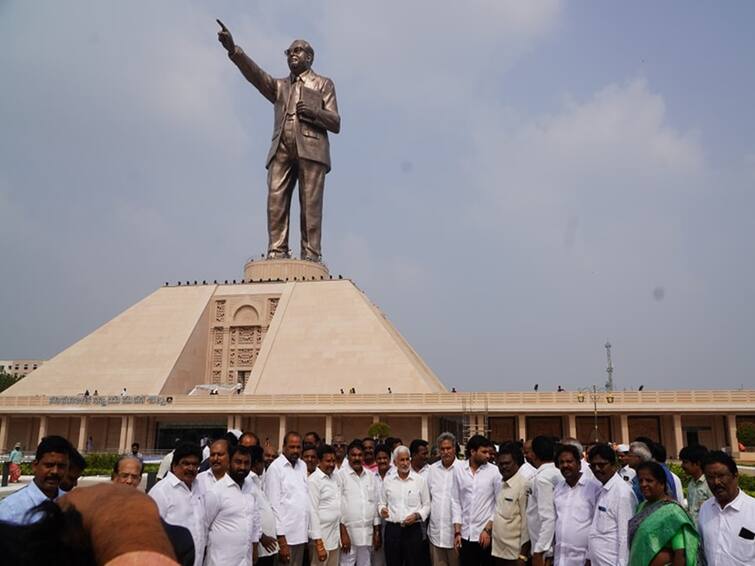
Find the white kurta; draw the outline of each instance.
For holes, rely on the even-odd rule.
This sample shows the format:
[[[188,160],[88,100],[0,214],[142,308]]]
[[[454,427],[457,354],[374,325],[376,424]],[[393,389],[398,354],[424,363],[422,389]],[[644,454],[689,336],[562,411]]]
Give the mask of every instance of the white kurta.
[[[341,490],[339,478],[335,471],[329,476],[318,467],[308,478],[308,489],[310,506],[309,538],[314,540],[322,539],[326,550],[331,551],[340,547],[341,502]]]
[[[201,566],[204,554],[206,535],[204,520],[204,513],[203,498],[196,488],[196,481],[191,489],[171,472],[170,472],[150,490],[148,495],[156,502],[161,518],[167,523],[184,527],[190,531],[194,542],[195,550],[195,566]]]
[[[246,479],[242,489],[228,474],[217,481],[205,495],[205,517],[207,533],[207,554],[204,566],[252,566],[252,558],[253,543],[258,542],[261,533],[259,513],[253,493],[253,483]]]
[[[553,501],[553,494],[556,484],[562,480],[563,476],[553,463],[549,462],[541,465],[537,470],[531,481],[531,491],[527,507],[527,521],[532,549],[532,553],[543,553],[550,555],[552,548],[555,529],[555,509]]]
[[[289,545],[308,543],[309,501],[309,495],[307,483],[307,472],[305,463],[299,459],[294,468],[285,456],[282,454],[271,463],[265,474],[264,481],[264,490],[271,505],[275,516],[277,532],[277,536],[284,535]]]
[[[428,527],[428,538],[435,547],[444,548],[453,548],[454,538],[454,530],[452,512],[452,492],[454,484],[454,469],[459,461],[455,459],[447,469],[440,460],[431,465],[427,480],[431,501],[431,509]]]
[[[557,485],[554,491],[554,501],[556,510],[554,560],[555,566],[584,566],[589,536],[597,499],[602,487],[598,481],[582,475],[574,487],[570,487],[564,479]]]
[[[271,537],[276,538],[276,530],[274,513],[267,497],[262,488],[263,485],[262,478],[251,471],[246,481],[252,482],[254,486],[254,493],[259,510],[260,518],[261,533]],[[269,551],[261,544],[258,545],[258,556],[261,558],[277,554],[278,550],[277,541],[273,551]]]
[[[373,473],[363,468],[361,475],[357,475],[353,468],[342,468],[338,471],[342,492],[341,522],[346,526],[352,546],[371,546],[374,526],[379,525],[380,521],[377,511],[380,490],[379,481]]]

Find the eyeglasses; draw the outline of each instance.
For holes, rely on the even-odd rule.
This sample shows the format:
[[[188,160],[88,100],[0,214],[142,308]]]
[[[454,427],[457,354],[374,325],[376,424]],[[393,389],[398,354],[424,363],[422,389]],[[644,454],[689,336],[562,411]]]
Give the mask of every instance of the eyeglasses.
[[[298,46],[291,48],[287,48],[284,52],[285,55],[288,56],[292,54],[299,55],[303,54],[302,53],[306,52],[306,49],[300,46]]]
[[[128,480],[136,481],[137,480],[141,480],[141,475],[125,473],[126,472],[121,472],[117,474],[118,478],[125,481]]]
[[[334,442],[333,447],[345,447],[348,445],[345,443],[335,443]]]

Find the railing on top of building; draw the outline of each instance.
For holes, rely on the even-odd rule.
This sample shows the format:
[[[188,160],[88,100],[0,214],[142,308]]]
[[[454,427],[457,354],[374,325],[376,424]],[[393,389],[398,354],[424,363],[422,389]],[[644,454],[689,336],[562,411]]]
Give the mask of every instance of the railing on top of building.
[[[190,408],[236,407],[273,408],[277,406],[328,407],[348,406],[352,407],[391,406],[405,410],[410,406],[420,410],[426,407],[464,410],[473,407],[485,408],[485,412],[506,410],[514,411],[519,407],[580,407],[577,391],[542,392],[475,392],[429,393],[353,394],[226,395],[183,395],[161,396],[128,395],[124,398],[117,396],[103,396],[96,404],[80,395],[81,402],[77,402],[77,396],[0,396],[0,412],[5,408],[69,408],[74,410],[83,406],[105,410],[109,408],[154,408],[160,411],[170,408]],[[614,391],[612,406],[624,409],[652,405],[664,406],[675,405],[751,405],[755,411],[755,389],[742,390],[680,390]]]

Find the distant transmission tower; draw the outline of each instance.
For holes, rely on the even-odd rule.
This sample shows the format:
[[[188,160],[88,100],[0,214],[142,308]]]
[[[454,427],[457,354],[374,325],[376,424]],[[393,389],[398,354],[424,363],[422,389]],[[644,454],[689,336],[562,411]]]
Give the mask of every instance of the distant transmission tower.
[[[606,391],[613,391],[613,368],[611,356],[611,344],[607,341],[605,345],[607,356],[607,366],[606,370],[608,378],[606,384]]]

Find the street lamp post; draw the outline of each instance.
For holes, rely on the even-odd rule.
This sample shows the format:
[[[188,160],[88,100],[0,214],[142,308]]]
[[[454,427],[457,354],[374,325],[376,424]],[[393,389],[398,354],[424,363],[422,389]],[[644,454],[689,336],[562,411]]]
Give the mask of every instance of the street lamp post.
[[[593,387],[580,389],[577,396],[578,402],[583,403],[586,401],[586,396],[588,393],[593,404],[594,440],[597,444],[600,440],[598,422],[598,400],[602,398],[601,394],[605,393],[605,400],[608,404],[612,404],[614,401],[614,397],[612,391],[606,388],[599,388],[595,385],[591,385]]]

